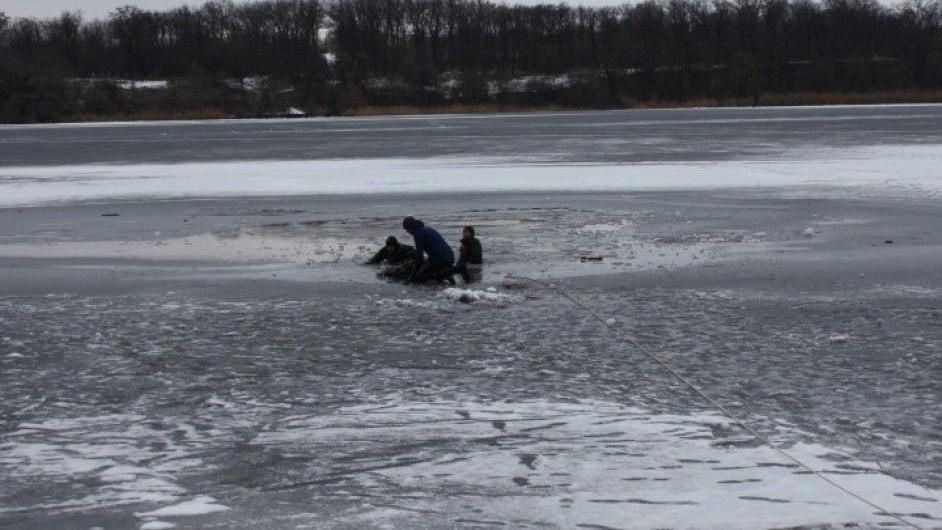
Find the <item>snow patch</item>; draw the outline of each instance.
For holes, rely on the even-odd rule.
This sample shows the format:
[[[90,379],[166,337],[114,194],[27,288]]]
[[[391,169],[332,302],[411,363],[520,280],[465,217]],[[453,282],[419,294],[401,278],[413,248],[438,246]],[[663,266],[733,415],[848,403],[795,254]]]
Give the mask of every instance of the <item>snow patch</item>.
[[[199,496],[194,499],[148,512],[138,513],[137,516],[142,517],[170,517],[189,516],[204,515],[229,510],[229,507],[217,503],[215,498],[208,496]]]
[[[608,164],[563,163],[546,164],[524,158],[455,158],[223,162],[162,164],[0,167],[0,207],[89,200],[162,198],[414,193],[447,192],[572,191],[613,191],[773,187],[794,188],[812,196],[824,189],[887,194],[934,196],[942,190],[937,174],[940,152],[936,146],[887,146],[814,152],[795,152],[803,159],[650,164],[642,163]]]
[[[152,90],[167,89],[170,83],[166,80],[116,80],[116,84],[123,90],[133,90],[137,89]]]
[[[167,530],[175,528],[178,526],[174,523],[158,521],[150,521],[152,522],[147,522],[141,525],[140,530]]]
[[[828,337],[828,342],[832,344],[842,344],[847,342],[850,340],[850,336],[846,334],[835,334]]]
[[[577,230],[580,232],[591,234],[611,233],[623,230],[630,227],[630,222],[626,220],[620,221],[620,222],[592,224],[585,225]]]
[[[521,301],[522,297],[497,292],[496,289],[491,288],[486,290],[462,289],[451,287],[441,291],[440,296],[456,302],[467,303],[476,303],[481,302],[495,304],[507,304]]]
[[[252,92],[256,92],[260,90],[267,81],[267,77],[261,76],[255,76],[251,77],[247,77],[240,79],[228,79],[224,81],[227,86],[236,89],[243,89]]]

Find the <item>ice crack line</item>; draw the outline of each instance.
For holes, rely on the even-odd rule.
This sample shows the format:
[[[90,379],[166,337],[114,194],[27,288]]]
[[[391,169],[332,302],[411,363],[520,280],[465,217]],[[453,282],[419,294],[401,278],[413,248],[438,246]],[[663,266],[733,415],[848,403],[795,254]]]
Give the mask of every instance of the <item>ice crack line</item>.
[[[616,325],[613,319],[607,319],[587,305],[579,300],[557,285],[541,280],[524,276],[507,275],[507,279],[529,282],[550,289],[577,307],[584,311],[611,330],[625,342],[632,345],[663,368],[671,375],[693,391],[697,395],[714,407],[733,422],[754,437],[754,438],[831,486],[877,510],[879,514],[892,518],[907,526],[916,530],[923,530],[923,528],[899,515],[852,491],[831,479],[793,455],[777,446],[773,442],[753,428],[704,391],[700,387],[678,372],[659,356],[649,350],[629,333]]]

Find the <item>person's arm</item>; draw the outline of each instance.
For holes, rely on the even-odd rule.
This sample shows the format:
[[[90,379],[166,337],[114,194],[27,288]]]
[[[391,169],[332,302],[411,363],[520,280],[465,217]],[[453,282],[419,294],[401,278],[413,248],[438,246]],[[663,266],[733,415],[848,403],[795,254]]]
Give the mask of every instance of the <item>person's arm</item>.
[[[468,250],[466,242],[462,242],[459,251],[459,259],[455,265],[455,269],[463,265],[468,262]]]
[[[386,257],[386,247],[383,247],[369,260],[364,265],[375,265],[381,263]]]
[[[404,283],[410,283],[413,281],[423,265],[424,257],[424,243],[419,233],[413,234],[415,249],[413,259],[413,267],[412,272],[409,277]]]
[[[417,232],[413,237],[415,246],[415,254],[413,259],[417,266],[420,266],[424,260],[425,247],[424,242],[425,244],[424,238],[421,234]]]
[[[479,240],[475,238],[472,242],[471,249],[470,247],[469,252],[468,261],[472,264],[479,265],[483,263],[483,253],[481,244]]]

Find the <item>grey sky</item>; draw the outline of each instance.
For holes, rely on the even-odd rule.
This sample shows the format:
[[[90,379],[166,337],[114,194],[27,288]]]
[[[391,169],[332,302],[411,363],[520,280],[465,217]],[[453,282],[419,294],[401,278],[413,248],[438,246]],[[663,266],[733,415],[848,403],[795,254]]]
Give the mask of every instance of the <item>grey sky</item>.
[[[144,9],[168,9],[186,4],[191,5],[201,5],[203,1],[181,0],[147,0],[139,1],[117,0],[5,0],[0,7],[0,11],[4,11],[9,15],[14,17],[23,16],[40,17],[55,16],[64,11],[82,11],[86,17],[91,18],[106,17],[109,12],[122,5],[136,5]]]
[[[145,9],[168,9],[185,5],[197,6],[203,4],[206,0],[142,0],[138,1],[122,0],[4,0],[0,6],[0,10],[13,17],[44,17],[55,16],[64,11],[82,11],[86,18],[102,18],[119,6],[132,4]],[[567,3],[589,5],[617,5],[631,0],[563,0]],[[517,0],[512,3],[557,3],[559,0]]]

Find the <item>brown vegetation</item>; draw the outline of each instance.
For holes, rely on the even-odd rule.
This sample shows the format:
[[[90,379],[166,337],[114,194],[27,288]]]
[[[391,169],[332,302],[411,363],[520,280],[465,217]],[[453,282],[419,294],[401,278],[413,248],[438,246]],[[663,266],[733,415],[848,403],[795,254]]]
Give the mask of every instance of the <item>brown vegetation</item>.
[[[411,105],[401,105],[384,107],[368,106],[350,109],[344,113],[344,116],[378,116],[401,115],[469,114],[485,114],[508,113],[570,111],[579,109],[557,105],[532,106],[514,105],[504,105],[492,103],[474,104],[456,103],[449,105],[439,105],[426,107]]]
[[[880,91],[860,93],[814,93],[762,94],[757,102],[751,98],[723,99],[709,99],[703,98],[672,103],[666,102],[646,102],[610,108],[615,109],[639,108],[644,109],[737,107],[770,107],[793,106],[898,104],[921,104],[942,103],[942,90],[907,90],[903,91]],[[563,105],[505,105],[493,103],[479,104],[456,103],[451,105],[421,106],[414,105],[366,106],[348,109],[342,116],[350,117],[464,114],[485,114],[576,111],[590,109]],[[221,107],[181,112],[161,111],[155,110],[107,115],[95,114],[81,114],[74,116],[73,122],[184,120],[205,120],[235,118]]]
[[[221,108],[204,109],[187,111],[166,111],[150,110],[131,113],[121,113],[109,115],[84,113],[76,115],[72,121],[77,122],[131,121],[154,121],[177,120],[183,121],[188,120],[207,120],[233,118]]]

